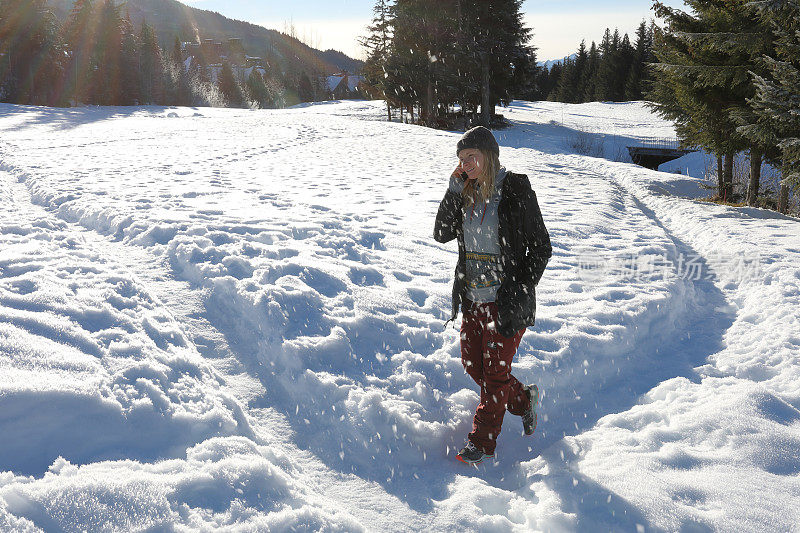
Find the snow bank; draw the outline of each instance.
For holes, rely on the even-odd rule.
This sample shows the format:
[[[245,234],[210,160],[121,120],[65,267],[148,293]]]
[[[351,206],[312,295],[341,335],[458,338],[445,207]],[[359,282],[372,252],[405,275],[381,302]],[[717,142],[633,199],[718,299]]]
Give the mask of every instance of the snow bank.
[[[176,322],[132,278],[119,273],[119,264],[97,253],[62,223],[29,212],[11,192],[13,185],[3,171],[4,209],[0,222],[0,354],[0,421],[4,436],[0,445],[0,463],[16,472],[41,475],[59,455],[77,463],[122,457],[151,460],[182,455],[188,446],[214,436],[250,432],[239,408],[223,390],[218,377],[201,359]]]
[[[269,449],[256,447],[250,440],[239,437],[210,439],[187,450],[185,459],[163,461],[156,464],[144,464],[133,461],[98,462],[79,467],[59,457],[40,480],[18,480],[12,487],[0,488],[0,496],[5,502],[9,520],[19,515],[47,530],[80,531],[90,530],[120,531],[170,529],[177,523],[182,531],[221,529],[236,531],[301,529],[335,531],[364,531],[363,527],[345,513],[323,509],[308,490],[292,478],[289,460]]]

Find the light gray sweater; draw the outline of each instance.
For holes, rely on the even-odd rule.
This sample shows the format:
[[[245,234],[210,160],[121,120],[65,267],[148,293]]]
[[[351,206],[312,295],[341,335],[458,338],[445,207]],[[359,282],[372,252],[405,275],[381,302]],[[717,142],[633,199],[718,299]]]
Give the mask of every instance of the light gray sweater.
[[[497,290],[502,282],[502,273],[499,261],[500,247],[498,229],[499,225],[498,206],[501,198],[502,184],[507,170],[502,166],[495,177],[494,192],[486,203],[479,198],[477,202],[465,210],[463,222],[464,241],[466,254],[467,298],[476,303],[495,302]],[[463,193],[464,184],[461,179],[451,177],[449,188],[455,192]]]

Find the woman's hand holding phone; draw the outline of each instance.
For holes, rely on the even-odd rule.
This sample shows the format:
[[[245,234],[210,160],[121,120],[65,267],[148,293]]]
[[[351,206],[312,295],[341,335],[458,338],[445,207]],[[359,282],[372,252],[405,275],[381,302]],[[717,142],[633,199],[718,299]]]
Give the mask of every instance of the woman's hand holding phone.
[[[459,164],[456,168],[451,175],[451,177],[454,177],[460,179],[464,181],[471,179],[468,175],[463,169],[461,163],[459,163]]]

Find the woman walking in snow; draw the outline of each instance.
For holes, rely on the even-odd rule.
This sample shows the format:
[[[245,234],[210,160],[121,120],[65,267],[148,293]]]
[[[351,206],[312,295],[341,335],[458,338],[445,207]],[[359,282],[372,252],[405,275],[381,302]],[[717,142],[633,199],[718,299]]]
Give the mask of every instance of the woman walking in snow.
[[[536,198],[526,175],[511,173],[499,164],[499,145],[489,129],[479,126],[466,132],[457,144],[457,155],[460,162],[451,176],[448,190],[440,204],[435,223],[434,238],[443,244],[457,238],[459,254],[452,294],[452,321],[456,318],[460,306],[463,315],[461,329],[461,354],[463,367],[481,388],[480,400],[466,444],[456,457],[463,462],[473,464],[493,456],[505,411],[522,416],[524,432],[529,435],[534,433],[539,392],[536,385],[526,386],[511,375],[511,363],[526,328],[535,324],[535,289],[551,256],[552,249]]]

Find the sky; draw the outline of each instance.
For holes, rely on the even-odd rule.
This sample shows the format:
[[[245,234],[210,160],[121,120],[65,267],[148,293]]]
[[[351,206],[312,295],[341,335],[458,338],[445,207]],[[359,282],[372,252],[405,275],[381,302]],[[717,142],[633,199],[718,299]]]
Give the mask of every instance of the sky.
[[[270,0],[183,0],[183,2],[198,8],[216,11],[228,17],[246,21],[288,33],[293,24],[296,36],[315,48],[323,49],[334,48],[354,58],[363,59],[364,54],[357,42],[358,37],[364,35],[372,17],[373,0],[296,0],[291,2]],[[633,34],[641,21],[653,19],[652,0],[609,0],[601,2],[594,0],[525,0],[522,5],[527,26],[533,29],[532,43],[537,49],[537,60],[542,61],[561,58],[574,52],[582,39],[599,42],[606,27],[619,29],[621,33]],[[682,7],[682,0],[665,0],[666,5]]]

